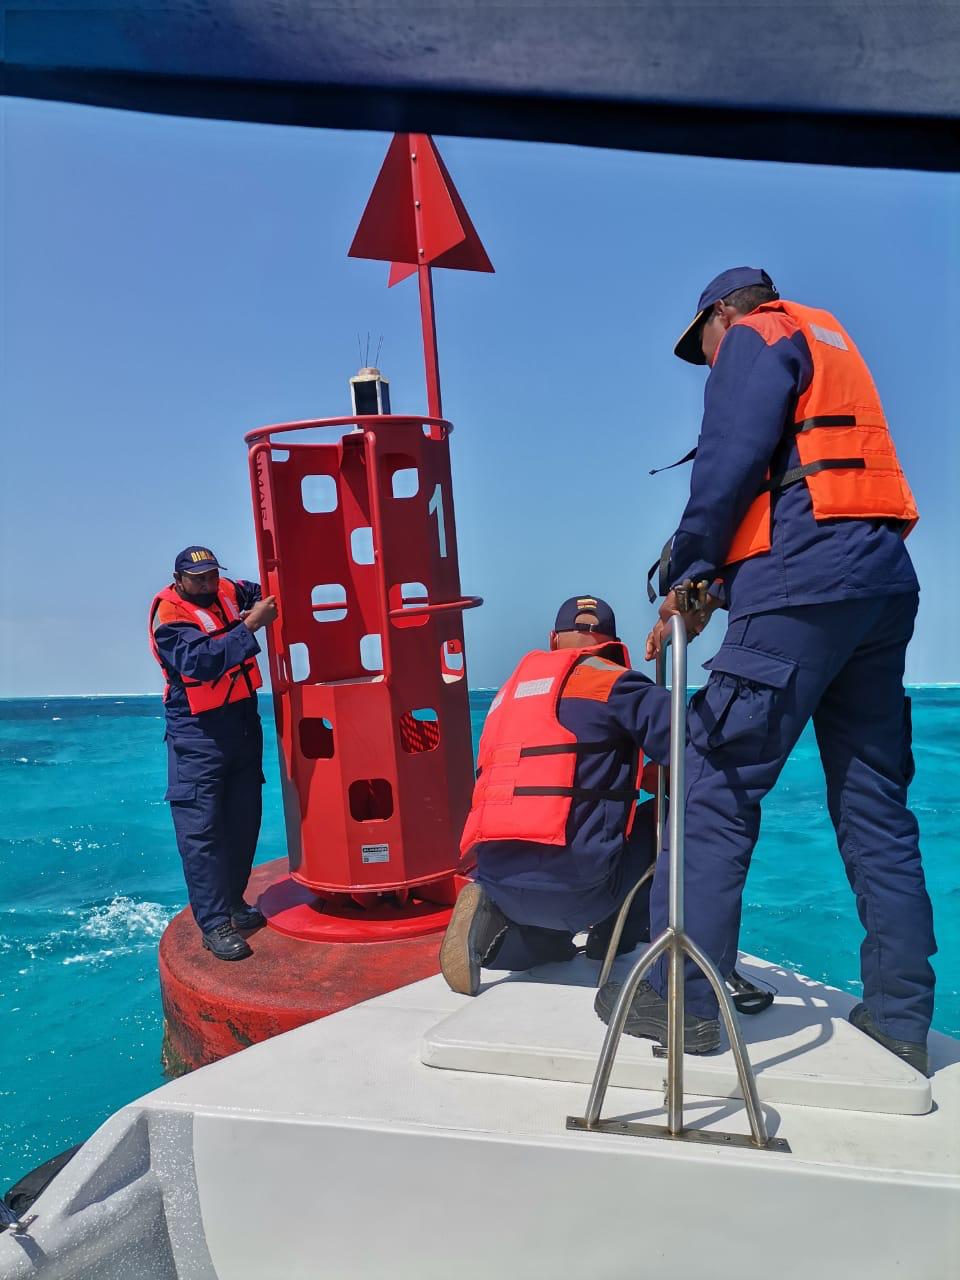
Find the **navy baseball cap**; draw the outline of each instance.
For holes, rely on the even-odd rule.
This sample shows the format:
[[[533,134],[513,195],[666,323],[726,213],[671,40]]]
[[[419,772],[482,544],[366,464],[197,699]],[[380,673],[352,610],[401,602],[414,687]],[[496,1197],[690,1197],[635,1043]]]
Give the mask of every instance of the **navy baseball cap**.
[[[708,310],[718,301],[743,288],[756,285],[763,285],[777,292],[771,278],[763,268],[739,267],[724,271],[709,283],[700,296],[697,314],[677,342],[674,352],[679,358],[693,364],[704,365],[706,361],[701,348],[701,332]]]
[[[176,558],[174,568],[174,573],[187,573],[202,574],[214,569],[221,569],[226,568],[219,563],[211,550],[202,546],[195,545],[188,547],[179,553]]]
[[[576,619],[583,614],[592,614],[596,619],[597,624],[596,628],[600,633],[616,638],[617,634],[615,615],[610,605],[598,597],[589,595],[581,595],[567,600],[561,605],[556,617],[555,628],[556,632],[576,630]]]

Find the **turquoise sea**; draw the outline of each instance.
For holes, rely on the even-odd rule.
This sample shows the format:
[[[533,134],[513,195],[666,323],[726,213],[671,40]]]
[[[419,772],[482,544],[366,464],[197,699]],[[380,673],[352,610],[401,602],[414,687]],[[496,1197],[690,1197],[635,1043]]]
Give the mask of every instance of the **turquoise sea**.
[[[83,1139],[117,1107],[163,1082],[159,1066],[161,1015],[156,973],[156,945],[167,920],[185,903],[185,894],[170,821],[162,796],[165,784],[162,709],[157,697],[0,700],[0,1161],[0,1191],[45,1158]],[[823,782],[812,733],[803,738],[764,808],[763,832],[748,882],[742,942],[744,947],[851,991],[857,991],[859,926],[825,808]],[[928,881],[935,906],[940,953],[934,962],[939,979],[935,1027],[960,1036],[960,887],[956,833],[960,809],[960,687],[913,689],[917,776],[910,795],[920,821]],[[284,849],[269,699],[264,699],[266,800],[259,858],[276,858]],[[493,694],[471,694],[475,735]]]

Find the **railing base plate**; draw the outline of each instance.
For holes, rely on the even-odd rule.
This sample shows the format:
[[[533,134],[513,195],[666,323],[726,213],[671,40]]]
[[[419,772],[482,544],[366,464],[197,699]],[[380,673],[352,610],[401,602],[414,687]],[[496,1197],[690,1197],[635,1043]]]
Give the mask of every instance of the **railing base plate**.
[[[566,1129],[586,1132],[661,1139],[683,1142],[789,1153],[791,1149],[786,1139],[770,1137],[764,1146],[759,1146],[749,1135],[725,1133],[700,1129],[683,1129],[679,1134],[673,1134],[665,1127],[661,1125],[613,1120],[601,1120],[590,1126],[583,1117],[567,1116]]]

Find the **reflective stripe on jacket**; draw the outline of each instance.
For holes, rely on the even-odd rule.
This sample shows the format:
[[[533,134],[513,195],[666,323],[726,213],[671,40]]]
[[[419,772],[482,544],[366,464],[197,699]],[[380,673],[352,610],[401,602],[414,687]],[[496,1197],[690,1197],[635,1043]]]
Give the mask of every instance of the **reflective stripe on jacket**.
[[[730,565],[771,550],[772,494],[802,481],[809,489],[814,517],[818,522],[838,518],[899,520],[905,537],[918,521],[917,507],[898,460],[875,385],[866,364],[849,335],[831,313],[780,299],[763,305],[734,322],[754,329],[768,345],[801,331],[811,354],[813,372],[808,386],[798,398],[792,428],[801,465],[769,478],[737,528],[725,561]]]
[[[491,704],[480,741],[477,783],[460,845],[464,855],[480,842],[521,841],[562,848],[567,842],[567,822],[574,799],[622,801],[624,808],[624,835],[629,831],[637,798],[636,786],[618,792],[575,788],[577,758],[588,753],[608,753],[622,745],[622,739],[583,743],[558,721],[558,707],[569,676],[584,659],[610,646],[593,649],[565,649],[527,653]],[[637,777],[642,769],[642,755],[638,751]]]
[[[164,673],[166,684],[163,701],[169,696],[171,673],[160,656],[154,634],[158,627],[168,625],[191,625],[212,636],[220,635],[240,624],[240,611],[235,583],[222,577],[219,582],[217,601],[222,616],[228,620],[225,626],[211,608],[200,607],[179,594],[172,584],[157,593],[150,606],[148,633],[151,650]],[[183,684],[191,713],[195,715],[250,698],[263,684],[256,658],[251,657],[229,668],[214,680],[200,681],[175,673]]]

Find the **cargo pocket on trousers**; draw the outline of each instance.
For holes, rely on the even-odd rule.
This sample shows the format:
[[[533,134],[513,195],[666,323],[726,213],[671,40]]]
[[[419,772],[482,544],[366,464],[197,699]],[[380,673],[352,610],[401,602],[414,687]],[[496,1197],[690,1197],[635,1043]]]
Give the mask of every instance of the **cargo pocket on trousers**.
[[[915,775],[915,762],[912,747],[913,732],[912,727],[912,700],[909,696],[905,696],[903,710],[903,745],[901,766],[905,783],[909,786]]]
[[[714,658],[703,665],[712,672],[707,685],[697,696],[695,713],[702,727],[708,752],[721,752],[736,743],[738,759],[747,754],[752,761],[762,758],[770,744],[776,703],[791,683],[797,668],[797,662],[744,646],[724,645]]]
[[[172,803],[189,803],[196,801],[197,791],[197,783],[177,782],[169,784],[164,797],[165,801]]]

